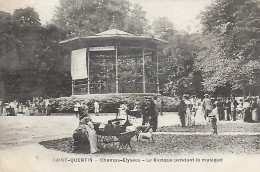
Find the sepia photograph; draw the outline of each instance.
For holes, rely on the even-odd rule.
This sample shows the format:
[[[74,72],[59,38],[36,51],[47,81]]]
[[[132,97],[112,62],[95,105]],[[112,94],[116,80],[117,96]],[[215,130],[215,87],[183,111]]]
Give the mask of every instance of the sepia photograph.
[[[246,171],[255,172],[260,170],[260,15],[260,0],[0,0],[0,172],[79,172],[83,171],[104,172],[138,171],[142,172],[175,171],[215,172]]]

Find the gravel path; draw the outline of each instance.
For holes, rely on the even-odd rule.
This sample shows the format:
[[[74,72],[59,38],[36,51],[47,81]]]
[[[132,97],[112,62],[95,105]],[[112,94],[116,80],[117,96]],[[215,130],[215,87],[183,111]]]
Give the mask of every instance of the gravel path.
[[[161,171],[190,171],[191,168],[194,171],[213,171],[259,171],[260,151],[259,143],[260,137],[260,124],[254,124],[244,123],[240,121],[233,122],[225,121],[218,123],[219,135],[211,135],[212,129],[210,123],[205,126],[179,127],[180,122],[176,113],[164,113],[164,116],[159,116],[159,127],[158,132],[154,133],[155,144],[147,140],[137,142],[134,136],[132,140],[133,152],[129,150],[109,150],[95,154],[76,154],[72,153],[72,134],[78,125],[78,120],[74,115],[58,116],[54,116],[6,117],[0,116],[0,171],[7,172],[22,172],[20,171],[32,172],[63,171],[61,172],[82,171],[94,171],[98,169],[101,171],[131,171],[142,170],[142,172]],[[60,158],[71,158],[75,159],[82,158],[92,158],[94,163],[53,162]],[[146,162],[136,163],[109,163],[102,161],[105,159],[137,159]],[[212,159],[222,159],[221,163],[208,162],[192,163],[182,162],[178,161],[188,159],[196,158],[209,160]],[[114,114],[106,114],[97,117],[92,115],[93,120],[97,122],[104,122],[115,117]],[[154,159],[163,159],[168,160],[178,160],[176,163],[155,162]],[[137,119],[135,123],[140,124],[141,119]]]
[[[72,114],[66,114],[66,116],[60,116],[61,114],[55,114],[58,116],[20,116],[12,117],[0,116],[0,150],[10,147],[22,145],[26,145],[32,143],[37,143],[41,141],[44,141],[69,137],[71,137],[74,131],[78,125],[78,119]],[[187,135],[199,134],[202,135],[209,135],[212,130],[210,123],[205,126],[179,127],[180,121],[177,113],[164,113],[164,115],[159,117],[158,132],[164,132],[164,134]],[[252,135],[256,134],[260,132],[260,123],[254,123],[252,124],[239,121],[234,122],[232,121],[222,121],[218,123],[219,135],[228,135],[230,134],[235,135],[242,134]],[[99,116],[95,116],[91,114],[93,121],[98,122],[105,123],[109,120],[115,118],[115,114],[102,114]],[[143,120],[139,118],[132,121],[135,125],[140,125]]]

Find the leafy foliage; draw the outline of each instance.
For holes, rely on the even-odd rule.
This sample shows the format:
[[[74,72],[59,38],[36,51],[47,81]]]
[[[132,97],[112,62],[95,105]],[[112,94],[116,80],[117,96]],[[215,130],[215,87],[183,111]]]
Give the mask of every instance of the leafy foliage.
[[[202,95],[204,91],[211,92],[217,95],[227,95],[237,91],[241,94],[257,94],[260,87],[260,13],[259,4],[252,0],[216,0],[201,14],[201,22],[203,26],[203,34],[189,34],[177,32],[173,24],[166,18],[160,17],[154,21],[151,29],[146,18],[145,13],[139,5],[132,4],[127,0],[60,0],[60,4],[53,19],[53,24],[42,27],[38,14],[32,8],[18,9],[12,14],[0,12],[0,97],[7,99],[23,99],[34,96],[44,96],[57,97],[71,94],[70,89],[71,78],[70,74],[69,57],[68,52],[60,47],[59,40],[71,37],[95,34],[112,28],[116,28],[134,34],[152,34],[169,42],[167,46],[159,55],[159,74],[160,88],[165,95],[185,94],[183,93]],[[119,82],[142,82],[142,61],[141,57],[124,58],[124,54],[119,54]],[[91,63],[95,63],[95,69],[91,69],[95,82],[103,81],[110,82],[115,80],[115,71],[114,60],[103,59],[95,61],[93,57]],[[156,80],[154,55],[150,58],[146,58],[146,81],[155,84]],[[133,54],[141,54],[141,52],[133,52]]]
[[[1,86],[1,97],[5,97],[5,99],[23,99],[35,96],[59,96],[64,89],[64,83],[70,83],[68,75],[64,67],[63,58],[64,50],[62,50],[59,44],[59,40],[64,34],[53,25],[49,25],[45,27],[41,26],[40,20],[38,15],[33,8],[28,7],[28,8],[15,10],[13,14],[4,13],[0,14],[0,22],[1,28],[0,32],[1,36],[0,45],[1,49],[0,54],[0,75],[2,83]]]
[[[123,103],[121,102],[126,102],[127,106],[131,110],[136,106],[140,108],[142,101],[144,101],[144,97],[143,95],[133,94],[124,95],[108,94],[100,94],[98,95],[90,95],[86,97],[82,98],[78,97],[64,97],[54,98],[50,99],[51,105],[53,109],[53,111],[62,112],[74,112],[73,109],[76,102],[84,102],[88,107],[90,113],[94,113],[94,102],[98,100],[100,107],[100,112],[103,113],[116,113],[118,110],[119,105]],[[160,99],[163,103],[162,107],[164,112],[177,112],[178,110],[179,100],[177,97],[173,97],[161,96]],[[147,97],[151,97],[151,99],[154,95],[152,94],[150,95],[146,95]]]
[[[176,94],[195,94],[199,95],[199,96],[203,94],[201,85],[202,79],[200,71],[194,71],[194,62],[197,53],[199,49],[199,35],[193,34],[193,35],[182,33],[177,32],[174,28],[173,24],[166,18],[159,18],[153,22],[153,30],[156,36],[169,42],[168,46],[164,49],[163,53],[159,55],[160,59],[160,82],[163,86],[162,91],[164,95],[170,95],[172,96]]]
[[[135,34],[144,34],[148,25],[148,21],[145,17],[145,13],[139,5],[132,5],[129,1],[125,0],[60,0],[60,6],[56,10],[55,16],[53,22],[66,33],[68,37],[92,35],[105,31],[114,27],[118,27],[118,29]]]
[[[213,92],[218,88],[222,87],[224,91],[229,86],[231,86],[232,90],[243,90],[244,94],[249,93],[247,88],[252,87],[255,89],[255,94],[257,93],[257,89],[259,89],[260,64],[260,53],[259,49],[260,43],[260,9],[252,0],[238,0],[234,1],[222,0],[216,0],[202,15],[202,23],[204,26],[201,50],[196,61],[196,65],[198,69],[202,70],[204,79],[205,79],[204,84],[207,91]]]

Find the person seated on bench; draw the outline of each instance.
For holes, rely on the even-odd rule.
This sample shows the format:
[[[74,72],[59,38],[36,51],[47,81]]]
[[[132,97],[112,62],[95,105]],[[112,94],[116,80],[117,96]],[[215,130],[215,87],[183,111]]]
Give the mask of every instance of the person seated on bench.
[[[81,136],[82,138],[82,139],[87,137],[89,142],[90,148],[90,153],[94,153],[98,152],[97,141],[97,137],[92,120],[89,116],[85,116],[80,120],[79,127],[78,127],[73,135],[74,140],[75,142],[75,138],[79,143],[81,138],[76,138],[76,134],[74,134],[78,132],[76,131],[80,131],[85,135]],[[86,141],[86,147],[88,143]]]
[[[122,127],[121,125],[120,127],[120,123],[118,120],[115,124],[115,134],[118,134],[124,132],[123,128]]]
[[[110,120],[109,119],[108,124],[105,125],[104,130],[105,134],[110,135],[114,135],[115,125],[111,123],[113,122]]]

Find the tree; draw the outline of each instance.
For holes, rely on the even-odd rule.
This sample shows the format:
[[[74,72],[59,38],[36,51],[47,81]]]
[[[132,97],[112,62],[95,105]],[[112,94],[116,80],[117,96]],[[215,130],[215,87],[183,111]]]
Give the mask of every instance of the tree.
[[[170,20],[166,17],[160,17],[156,19],[155,19],[152,24],[153,28],[153,32],[155,36],[164,40],[170,40],[170,38],[172,38],[177,32],[174,27],[173,23],[169,21]]]
[[[260,9],[255,2],[248,0],[217,0],[212,5],[208,7],[206,11],[202,13],[203,35],[201,50],[197,59],[196,62],[197,69],[202,70],[205,81],[204,84],[207,91],[213,92],[222,87],[222,90],[228,89],[227,86],[231,86],[232,90],[243,90],[244,94],[248,93],[249,80],[253,80],[252,84],[255,89],[259,89],[260,63],[260,52],[258,47],[260,46]]]
[[[111,27],[118,27],[118,29],[135,34],[145,34],[145,29],[148,25],[148,21],[145,17],[145,13],[139,5],[132,5],[129,1],[125,0],[75,0],[60,0],[60,6],[56,8],[55,15],[52,21],[61,29],[66,33],[68,37],[92,35],[102,32],[106,30],[111,29]]]
[[[160,72],[159,78],[160,82],[163,86],[163,95],[185,94],[183,93],[190,94],[195,94],[200,95],[202,94],[201,87],[201,83],[202,79],[200,71],[195,71],[193,66],[196,55],[198,51],[198,35],[182,34],[177,32],[174,27],[172,23],[166,18],[157,18],[153,23],[153,31],[156,36],[169,42],[169,44],[165,47],[163,52],[160,56],[160,62],[159,66]]]
[[[63,82],[65,80],[69,80],[67,76],[68,70],[65,69],[63,62],[64,61],[63,56],[65,53],[59,44],[59,40],[65,35],[55,26],[51,25],[45,27],[41,26],[38,14],[33,10],[35,9],[29,7],[24,9],[16,9],[12,15],[5,13],[0,14],[0,45],[1,49],[0,54],[0,66],[1,88],[0,90],[2,94],[0,96],[6,99],[26,99],[35,96],[61,96],[61,90],[64,91],[64,83],[70,83],[69,81]]]

